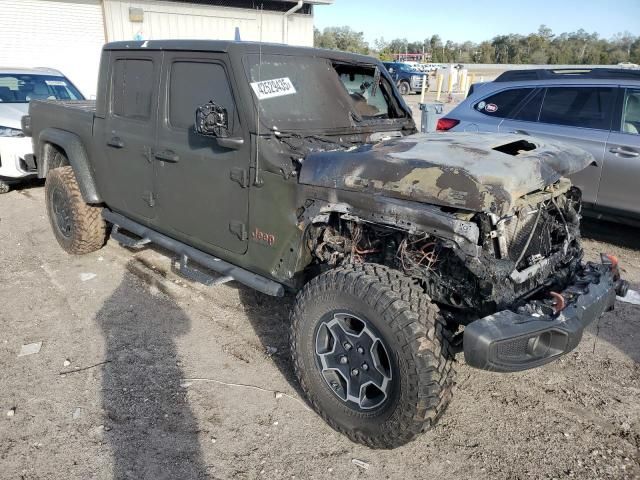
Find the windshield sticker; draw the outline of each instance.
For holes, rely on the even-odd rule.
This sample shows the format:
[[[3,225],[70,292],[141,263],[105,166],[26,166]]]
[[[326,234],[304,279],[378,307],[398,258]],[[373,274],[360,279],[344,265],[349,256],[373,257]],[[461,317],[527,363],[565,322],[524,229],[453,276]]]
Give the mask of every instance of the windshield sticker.
[[[54,80],[45,80],[45,83],[49,86],[60,86],[65,87],[67,86],[66,82],[62,81]]]
[[[267,99],[281,96],[290,95],[297,93],[288,76],[283,78],[275,79],[256,82],[252,82],[251,85],[256,95],[259,100]]]
[[[490,103],[484,107],[484,108],[486,112],[493,113],[497,111],[498,110],[498,106],[496,104]]]
[[[485,105],[486,107],[486,102],[482,101],[477,104],[477,109],[480,110],[484,109]]]

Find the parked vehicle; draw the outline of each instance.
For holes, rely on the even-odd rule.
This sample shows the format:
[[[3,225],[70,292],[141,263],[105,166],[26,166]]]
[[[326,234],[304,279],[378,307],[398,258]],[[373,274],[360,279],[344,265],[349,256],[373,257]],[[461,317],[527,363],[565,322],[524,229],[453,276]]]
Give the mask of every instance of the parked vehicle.
[[[640,118],[640,70],[594,68],[582,70],[520,70],[505,72],[494,81],[475,85],[466,99],[440,121],[438,129],[452,131],[507,132],[534,135],[538,137],[569,142],[591,153],[595,161],[586,169],[573,175],[571,179],[582,191],[586,214],[631,223],[640,221]]]
[[[57,71],[43,68],[31,69],[0,68],[0,193],[8,193],[11,185],[31,176],[35,176],[36,168],[31,154],[32,148],[30,139],[25,137],[21,129],[21,119],[28,111],[29,101],[37,99],[84,99],[80,93],[67,78]]]
[[[428,82],[426,88],[429,88],[429,79],[428,75],[420,71],[405,63],[395,62],[384,62],[384,66],[388,71],[395,82],[398,89],[402,95],[407,95],[413,92],[418,93],[422,91],[422,86],[424,81]]]
[[[46,177],[46,205],[52,229],[61,247],[71,254],[85,254],[103,247],[107,235],[132,249],[153,243],[178,254],[183,275],[210,285],[220,281],[193,264],[210,269],[270,295],[298,292],[292,312],[290,344],[296,376],[311,405],[333,427],[358,442],[388,449],[408,442],[440,418],[452,395],[454,354],[463,352],[468,366],[499,372],[516,371],[543,365],[574,349],[586,325],[613,306],[616,292],[623,294],[627,284],[620,278],[615,257],[603,257],[603,263],[583,263],[579,235],[580,193],[563,177],[591,163],[592,156],[576,148],[519,135],[417,134],[410,112],[381,63],[373,58],[340,52],[247,42],[175,41],[115,42],[104,47],[96,102],[32,101],[24,129],[32,136],[39,176]]]

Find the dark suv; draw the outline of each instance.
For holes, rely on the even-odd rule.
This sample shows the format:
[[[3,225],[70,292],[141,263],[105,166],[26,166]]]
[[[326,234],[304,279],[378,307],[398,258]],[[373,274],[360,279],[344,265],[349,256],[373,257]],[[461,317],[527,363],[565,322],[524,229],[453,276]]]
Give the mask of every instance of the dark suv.
[[[39,175],[46,178],[46,203],[52,229],[61,247],[71,254],[87,254],[102,247],[108,236],[133,249],[153,243],[177,254],[183,275],[210,285],[234,279],[269,295],[298,294],[291,315],[290,345],[295,371],[309,402],[330,425],[357,441],[378,448],[404,444],[435,422],[449,403],[454,382],[453,357],[462,351],[469,366],[502,372],[538,367],[575,348],[586,325],[614,305],[615,293],[625,290],[614,258],[605,256],[599,264],[583,263],[579,231],[580,194],[564,176],[587,166],[594,158],[580,150],[519,135],[418,135],[408,109],[380,61],[368,57],[330,51],[240,42],[194,41],[144,41],[107,44],[102,54],[97,102],[33,101],[23,125],[32,137]]]

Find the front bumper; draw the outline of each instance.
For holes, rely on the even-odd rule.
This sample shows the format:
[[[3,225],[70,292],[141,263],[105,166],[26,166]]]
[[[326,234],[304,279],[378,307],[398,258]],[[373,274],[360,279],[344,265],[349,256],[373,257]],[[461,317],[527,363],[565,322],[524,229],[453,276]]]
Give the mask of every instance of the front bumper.
[[[36,172],[30,169],[30,163],[27,158],[32,152],[32,145],[31,138],[27,137],[0,137],[0,178],[5,180],[22,178],[34,175]]]
[[[410,82],[411,90],[416,93],[418,93],[422,91],[423,82],[427,83],[426,87],[428,90],[429,86],[429,81],[427,76],[424,76],[420,78],[412,78]]]
[[[603,255],[604,263],[600,264],[588,263],[575,278],[574,282],[562,292],[553,294],[564,307],[561,311],[554,313],[555,307],[536,301],[519,308],[517,312],[504,310],[472,322],[464,329],[463,342],[464,355],[466,363],[475,368],[498,372],[515,372],[540,366],[552,361],[574,349],[581,340],[584,329],[604,312],[613,308],[617,291],[626,288],[626,282],[620,279],[616,263],[608,261]]]

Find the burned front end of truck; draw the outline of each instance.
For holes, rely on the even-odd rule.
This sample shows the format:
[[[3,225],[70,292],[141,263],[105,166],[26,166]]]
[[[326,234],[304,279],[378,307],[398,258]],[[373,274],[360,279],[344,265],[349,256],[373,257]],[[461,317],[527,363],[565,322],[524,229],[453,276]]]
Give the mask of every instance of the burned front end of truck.
[[[601,263],[584,263],[580,239],[580,193],[565,177],[589,164],[593,160],[580,149],[515,135],[459,134],[416,135],[348,150],[312,153],[305,158],[298,178],[314,201],[304,211],[309,227],[307,245],[316,265],[330,267],[347,263],[376,263],[386,265],[411,277],[438,307],[453,335],[450,342],[453,350],[464,351],[466,362],[474,367],[495,371],[517,371],[542,365],[575,348],[586,325],[613,306],[616,291],[623,291],[627,284],[620,279],[615,258],[603,255]]]
[[[521,135],[464,133],[417,134],[409,110],[393,86],[388,74],[364,57],[294,57],[256,55],[244,57],[245,70],[257,96],[258,149],[264,170],[297,180],[296,230],[303,232],[303,247],[291,273],[303,283],[326,271],[347,265],[383,265],[410,279],[438,309],[449,333],[448,349],[464,353],[468,365],[494,371],[517,371],[542,365],[575,348],[586,326],[614,304],[616,290],[621,293],[627,286],[619,277],[616,258],[604,256],[599,263],[584,263],[580,239],[581,194],[566,177],[588,166],[594,158],[578,148]],[[260,93],[261,79],[284,79],[290,87],[267,94]]]

